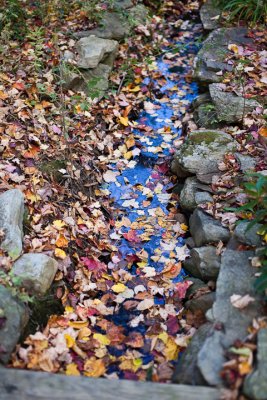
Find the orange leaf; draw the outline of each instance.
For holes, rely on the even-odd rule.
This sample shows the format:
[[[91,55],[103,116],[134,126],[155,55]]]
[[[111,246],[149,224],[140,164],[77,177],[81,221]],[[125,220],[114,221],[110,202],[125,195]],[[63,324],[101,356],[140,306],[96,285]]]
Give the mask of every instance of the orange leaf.
[[[267,137],[267,127],[261,127],[259,131],[258,132],[261,136],[266,137]]]
[[[57,247],[61,248],[63,247],[67,247],[68,245],[68,241],[64,235],[62,234],[60,234],[57,239],[55,244],[56,244]]]

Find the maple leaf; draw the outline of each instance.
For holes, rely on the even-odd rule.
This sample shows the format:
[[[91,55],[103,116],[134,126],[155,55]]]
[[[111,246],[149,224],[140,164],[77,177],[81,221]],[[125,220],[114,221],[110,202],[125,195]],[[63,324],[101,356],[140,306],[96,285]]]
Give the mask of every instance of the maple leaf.
[[[188,288],[193,284],[193,282],[186,280],[187,281],[177,283],[175,287],[175,291],[178,296],[179,299],[184,299]]]

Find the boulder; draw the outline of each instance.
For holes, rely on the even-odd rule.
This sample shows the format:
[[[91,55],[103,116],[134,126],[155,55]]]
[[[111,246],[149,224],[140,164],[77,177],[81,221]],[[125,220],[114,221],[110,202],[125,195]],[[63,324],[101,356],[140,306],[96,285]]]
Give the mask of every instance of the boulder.
[[[257,101],[243,98],[232,93],[223,91],[222,85],[217,83],[209,84],[209,90],[212,101],[214,105],[218,121],[228,123],[236,123],[242,120],[243,117],[250,112],[251,112],[256,108],[261,106]]]
[[[207,337],[211,328],[211,324],[207,323],[200,327],[194,335],[185,351],[183,352],[182,356],[178,361],[172,379],[173,383],[178,383],[196,385],[201,385],[206,383],[202,376],[197,366],[197,357],[198,353]]]
[[[204,212],[200,209],[196,209],[191,216],[189,221],[190,231],[195,243],[199,247],[209,243],[216,243],[220,241],[227,242],[230,237],[230,233],[228,229],[222,226],[220,222]]]
[[[203,247],[194,248],[190,250],[190,258],[186,259],[183,264],[184,268],[187,272],[195,277],[207,282],[207,281],[212,280],[216,280],[218,276],[220,268],[220,257],[216,253],[216,248],[212,246],[205,246]]]
[[[216,82],[221,82],[222,76],[216,74],[221,71],[232,71],[233,67],[232,65],[225,62],[226,56],[228,52],[228,45],[231,44],[244,45],[252,43],[252,39],[246,37],[248,32],[247,28],[239,27],[235,28],[221,28],[212,32],[204,42],[194,62],[194,70],[193,75],[195,79],[205,82],[211,83]]]
[[[114,61],[118,51],[118,43],[117,41],[99,38],[91,35],[92,36],[81,38],[77,43],[77,50],[78,54],[77,67],[85,69],[93,69],[97,67],[101,63],[112,67]]]
[[[217,282],[216,299],[209,313],[214,323],[210,336],[205,341],[198,356],[198,366],[207,383],[211,385],[220,385],[222,382],[220,376],[222,365],[226,360],[224,355],[228,348],[233,345],[236,340],[244,340],[248,334],[248,329],[254,319],[263,315],[263,308],[260,299],[256,294],[253,285],[257,269],[252,267],[249,259],[255,253],[248,251],[238,251],[226,249],[222,257],[221,266]],[[233,305],[231,301],[231,297],[233,294],[243,296],[248,295],[255,299],[243,308],[238,308]]]
[[[0,195],[0,230],[3,231],[4,237],[3,237],[0,245],[1,249],[7,252],[10,257],[14,260],[18,258],[22,251],[23,227],[24,203],[24,195],[20,190],[16,189],[12,189],[7,191]]]
[[[186,293],[186,297],[185,297],[187,300],[193,298],[196,294],[198,291],[209,292],[209,288],[208,285],[201,280],[197,278],[193,277],[184,278],[186,282],[187,280],[193,283],[187,290]]]
[[[257,233],[262,226],[261,224],[256,224],[250,227],[249,228],[250,222],[245,221],[243,221],[238,224],[237,225],[234,232],[234,238],[239,242],[246,245],[253,246],[257,246],[257,247],[261,246],[262,241],[260,236]]]
[[[220,27],[221,11],[221,9],[214,4],[214,0],[207,0],[202,6],[200,10],[200,15],[201,21],[205,30],[214,30]]]
[[[209,183],[211,182],[212,176],[220,172],[218,168],[218,163],[223,161],[225,154],[235,151],[237,144],[230,135],[222,131],[216,130],[198,130],[190,133],[183,144],[180,146],[175,154],[172,164],[172,171],[179,177],[194,175],[196,174],[198,180]]]
[[[267,328],[264,328],[259,331],[258,335],[257,358],[257,366],[255,370],[251,374],[246,377],[244,385],[243,392],[248,398],[255,400],[266,400],[267,396],[267,382],[266,378],[267,364]]]
[[[25,305],[16,298],[12,296],[11,292],[6,288],[0,284],[0,362],[5,363],[9,361],[11,354],[15,347],[28,321],[29,316]]]
[[[31,294],[39,296],[45,294],[50,287],[52,283],[56,273],[58,266],[57,262],[52,258],[44,254],[39,253],[33,254],[34,253],[25,254],[16,261],[13,266],[12,272],[16,275],[21,279],[21,286],[27,290]]]
[[[212,196],[209,193],[198,190],[198,182],[196,178],[194,177],[188,177],[186,180],[183,188],[180,195],[180,205],[182,209],[192,211],[196,208],[198,204],[206,203],[208,202],[212,202],[213,200]]]
[[[100,22],[98,27],[94,29],[88,31],[84,31],[76,32],[75,35],[78,38],[82,38],[87,37],[90,35],[94,35],[99,38],[108,39],[112,39],[120,41],[129,35],[132,27],[145,23],[148,15],[148,11],[146,7],[141,4],[134,6],[130,6],[129,2],[125,1],[116,1],[114,5],[114,11],[110,12],[106,12]],[[124,3],[123,5],[124,13],[121,12],[122,9],[121,4]]]
[[[102,97],[109,86],[109,75],[111,71],[111,67],[107,65],[100,63],[96,68],[80,71],[75,71],[75,72],[70,69],[66,68],[63,71],[63,86],[64,90],[68,90],[81,91],[87,94],[90,98]]]

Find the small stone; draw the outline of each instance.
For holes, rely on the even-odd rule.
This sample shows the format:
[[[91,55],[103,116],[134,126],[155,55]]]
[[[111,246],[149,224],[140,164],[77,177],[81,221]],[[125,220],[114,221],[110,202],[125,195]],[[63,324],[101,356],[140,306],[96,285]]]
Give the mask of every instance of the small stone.
[[[196,178],[194,177],[190,177],[186,179],[185,183],[180,195],[180,205],[182,209],[192,211],[196,208],[198,204],[209,202],[212,202],[213,200],[212,196],[209,193],[205,192],[198,191],[197,186],[198,182]]]
[[[77,50],[79,57],[76,65],[80,68],[88,69],[93,69],[97,67],[100,62],[107,65],[112,66],[118,51],[118,43],[117,41],[99,38],[95,36],[88,36],[80,39],[77,43]]]
[[[249,99],[244,98],[228,92],[224,92],[220,84],[214,83],[209,85],[209,90],[212,101],[215,107],[216,112],[218,120],[222,122],[231,123],[236,123],[242,120],[243,117],[258,107],[260,107],[260,105],[257,101]]]
[[[202,376],[197,366],[197,356],[205,340],[208,335],[211,328],[211,324],[207,323],[200,327],[194,335],[187,348],[183,353],[182,357],[178,360],[172,380],[175,383],[195,385],[201,385],[206,383]]]
[[[230,237],[230,233],[228,229],[222,226],[220,222],[216,220],[206,213],[199,209],[196,209],[190,218],[189,223],[190,228],[190,232],[197,246],[199,247],[209,243],[215,243],[220,241],[224,242],[228,241]]]
[[[234,238],[241,243],[246,245],[253,246],[257,246],[257,247],[261,246],[262,241],[260,236],[256,233],[261,229],[262,225],[258,223],[250,227],[249,226],[250,222],[243,221],[238,224],[237,225],[234,232]]]
[[[0,303],[1,317],[2,321],[0,329],[0,360],[2,363],[6,363],[9,361],[11,354],[15,347],[28,321],[29,317],[28,312],[24,304],[14,297],[8,289],[1,285],[0,286]]]
[[[23,227],[24,203],[24,195],[20,190],[16,189],[12,189],[7,191],[0,195],[0,230],[3,230],[4,236],[0,246],[2,250],[6,251],[10,257],[14,260],[18,258],[22,251]]]
[[[200,313],[205,314],[212,306],[215,300],[216,295],[215,292],[209,292],[211,293],[206,293],[199,297],[188,300],[185,304],[185,308],[193,313],[197,313],[202,312]]]
[[[44,254],[38,253],[34,254],[32,253],[28,253],[19,258],[14,264],[12,269],[13,273],[21,278],[21,286],[27,290],[31,294],[37,295],[41,295],[45,294],[50,287],[52,283],[56,273],[58,266],[57,262],[52,258]]]
[[[255,170],[256,165],[257,163],[256,159],[250,156],[241,154],[242,153],[235,153],[235,156],[240,165],[240,170],[244,173],[246,172]]]
[[[189,299],[193,297],[199,289],[203,290],[203,289],[208,291],[209,289],[208,285],[201,280],[197,278],[193,277],[192,277],[185,278],[185,281],[190,281],[194,283],[190,286],[189,287],[186,292],[186,299]]]
[[[255,370],[250,374],[246,377],[243,391],[245,395],[251,399],[256,400],[266,400],[267,396],[267,381],[266,377],[267,365],[267,329],[264,328],[259,331],[258,335],[257,358],[257,366]]]
[[[191,249],[190,254],[190,258],[186,259],[183,265],[185,270],[195,277],[207,282],[210,280],[216,280],[218,276],[220,268],[220,257],[216,253],[216,248],[212,246],[207,246],[201,247]]]

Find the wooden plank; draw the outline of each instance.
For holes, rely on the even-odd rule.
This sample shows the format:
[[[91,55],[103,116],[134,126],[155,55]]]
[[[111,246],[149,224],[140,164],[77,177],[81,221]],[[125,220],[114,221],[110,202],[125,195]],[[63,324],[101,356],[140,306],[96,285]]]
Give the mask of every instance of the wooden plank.
[[[59,374],[0,368],[0,399],[3,400],[138,400],[220,400],[220,391],[214,388],[210,388],[199,386],[193,386],[170,384],[164,384],[148,382],[121,380],[96,379],[92,378],[67,376]]]

